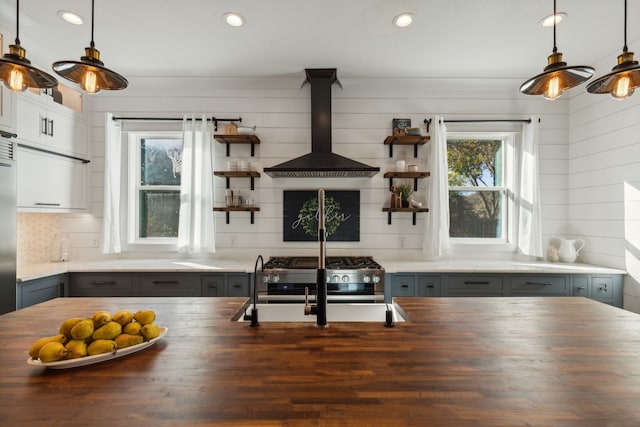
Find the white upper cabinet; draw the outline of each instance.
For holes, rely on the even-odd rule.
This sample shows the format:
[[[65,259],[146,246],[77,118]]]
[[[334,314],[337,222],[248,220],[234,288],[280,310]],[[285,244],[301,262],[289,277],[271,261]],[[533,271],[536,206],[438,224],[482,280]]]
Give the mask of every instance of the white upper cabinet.
[[[87,191],[88,187],[88,168],[81,161],[19,147],[17,151],[17,178],[18,182],[17,201],[18,211],[27,212],[70,212],[87,209],[88,201]]]
[[[16,110],[16,131],[19,142],[58,153],[85,158],[89,155],[88,144],[87,126],[83,110],[81,93],[60,84],[55,90],[29,90],[18,95]]]

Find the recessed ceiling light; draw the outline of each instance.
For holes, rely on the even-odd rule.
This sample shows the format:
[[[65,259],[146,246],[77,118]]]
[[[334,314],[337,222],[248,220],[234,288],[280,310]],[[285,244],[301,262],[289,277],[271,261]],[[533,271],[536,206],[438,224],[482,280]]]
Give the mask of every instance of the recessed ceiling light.
[[[555,18],[555,23],[556,25],[566,18],[567,18],[567,14],[563,12],[559,12],[559,13],[549,15],[540,20],[539,24],[545,27],[552,27],[554,24],[554,16]]]
[[[61,10],[56,13],[62,18],[62,19],[71,24],[76,25],[83,25],[84,21],[82,17],[75,13],[70,11]]]
[[[397,15],[393,20],[393,25],[394,25],[401,28],[407,27],[411,25],[413,21],[413,14],[409,13],[404,13]]]
[[[230,12],[229,13],[225,13],[223,16],[224,21],[229,25],[233,27],[240,27],[244,25],[245,21],[244,17],[236,13]]]

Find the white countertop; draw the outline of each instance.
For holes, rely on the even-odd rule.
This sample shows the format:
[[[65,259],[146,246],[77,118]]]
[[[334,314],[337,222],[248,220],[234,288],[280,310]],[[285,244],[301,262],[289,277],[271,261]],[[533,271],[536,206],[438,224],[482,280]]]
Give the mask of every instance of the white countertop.
[[[252,273],[255,265],[255,259],[211,259],[199,260],[177,259],[113,259],[115,260],[54,262],[18,266],[17,273],[18,282],[69,272],[195,272],[224,273],[231,272]],[[496,273],[599,274],[627,274],[624,270],[579,263],[552,263],[548,262],[501,260],[467,260],[411,261],[376,258],[376,261],[382,265],[387,273],[409,272],[414,273]]]

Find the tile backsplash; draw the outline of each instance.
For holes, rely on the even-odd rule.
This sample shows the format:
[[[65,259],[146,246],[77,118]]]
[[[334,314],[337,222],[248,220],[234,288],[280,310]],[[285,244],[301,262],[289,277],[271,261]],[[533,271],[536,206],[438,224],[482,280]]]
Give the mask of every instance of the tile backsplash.
[[[17,264],[22,265],[45,262],[51,261],[52,246],[60,232],[60,215],[47,213],[18,213],[17,218]]]

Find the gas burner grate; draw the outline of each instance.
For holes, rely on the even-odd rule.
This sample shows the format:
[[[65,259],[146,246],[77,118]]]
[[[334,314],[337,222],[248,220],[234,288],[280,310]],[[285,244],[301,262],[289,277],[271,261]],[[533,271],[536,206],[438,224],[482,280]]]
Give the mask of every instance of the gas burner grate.
[[[341,269],[382,269],[382,267],[369,256],[358,257],[348,256],[346,257],[326,257],[325,261],[327,269],[332,269],[336,270]],[[318,257],[271,257],[265,264],[264,269],[314,269],[318,268]]]

